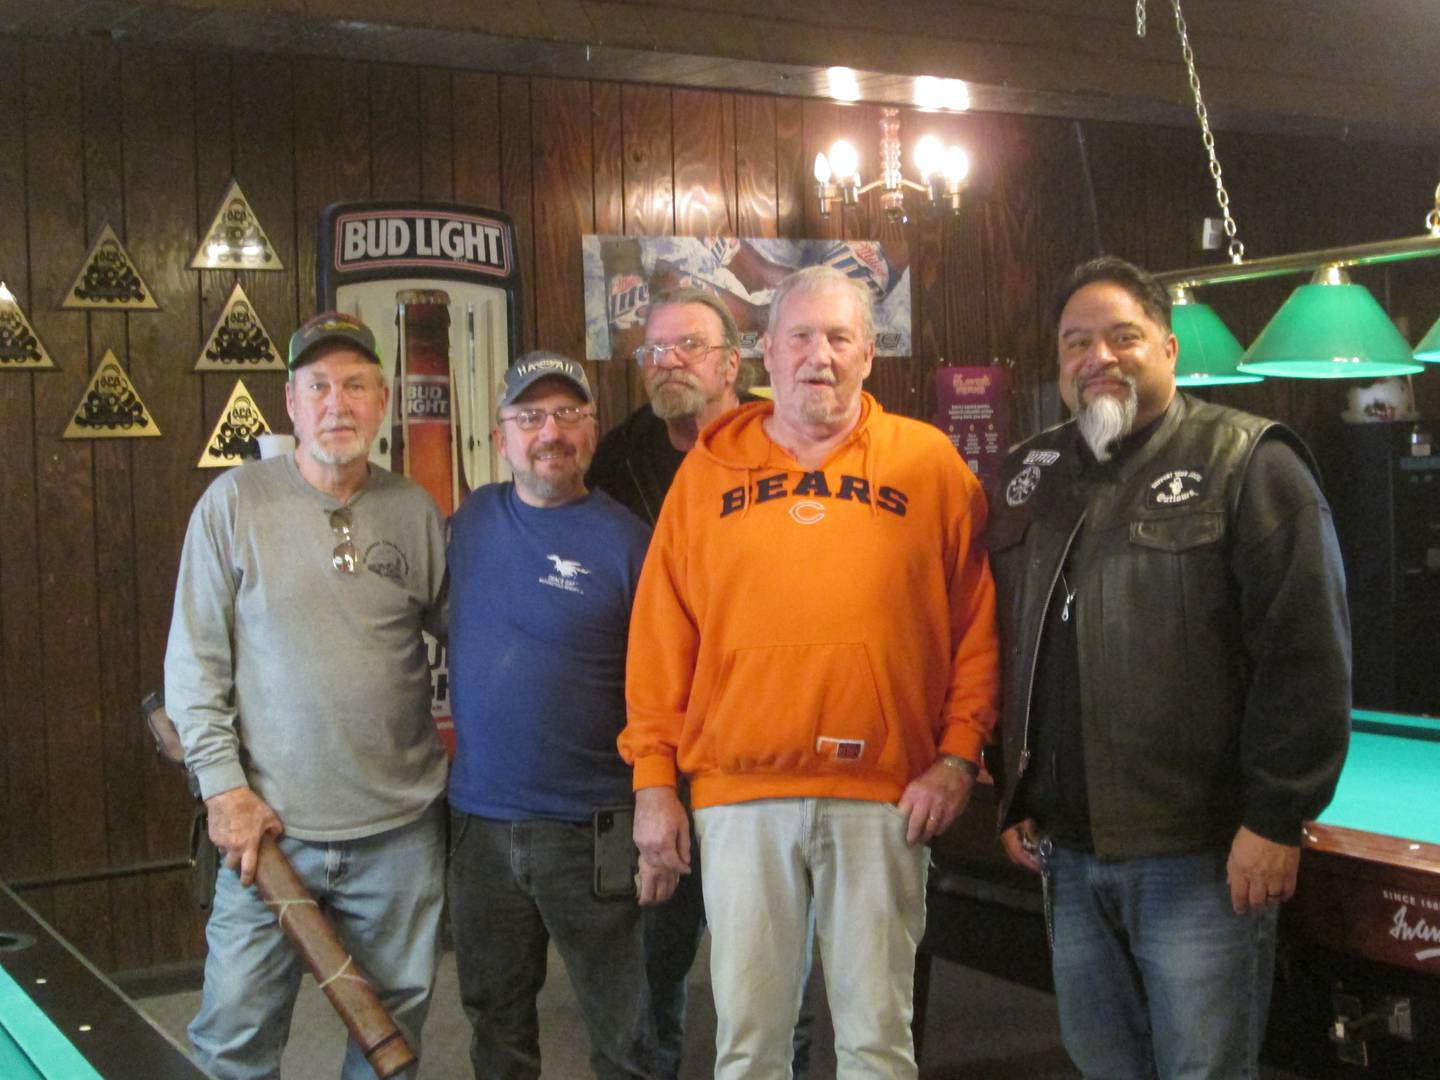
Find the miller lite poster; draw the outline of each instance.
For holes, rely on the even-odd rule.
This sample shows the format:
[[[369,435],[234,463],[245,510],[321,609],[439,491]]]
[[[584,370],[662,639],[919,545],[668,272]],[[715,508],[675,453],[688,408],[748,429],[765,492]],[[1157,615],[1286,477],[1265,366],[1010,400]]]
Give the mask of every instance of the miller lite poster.
[[[502,458],[493,453],[489,439],[495,405],[495,391],[520,344],[520,279],[513,222],[502,211],[408,200],[333,204],[321,212],[317,250],[318,294],[324,307],[357,316],[375,333],[383,374],[392,387],[392,409],[371,450],[371,461],[424,485],[447,518],[469,492],[483,484],[509,478]],[[443,741],[453,751],[446,658],[439,644],[428,638],[432,665],[432,707]]]
[[[906,356],[911,354],[911,303],[908,247],[902,242],[663,236],[632,237],[588,235],[583,238],[587,360],[627,357],[643,340],[643,325],[649,298],[679,287],[699,287],[711,291],[725,303],[740,329],[742,356],[760,357],[762,340],[775,287],[794,270],[813,265],[831,265],[867,288],[874,301],[876,356]]]

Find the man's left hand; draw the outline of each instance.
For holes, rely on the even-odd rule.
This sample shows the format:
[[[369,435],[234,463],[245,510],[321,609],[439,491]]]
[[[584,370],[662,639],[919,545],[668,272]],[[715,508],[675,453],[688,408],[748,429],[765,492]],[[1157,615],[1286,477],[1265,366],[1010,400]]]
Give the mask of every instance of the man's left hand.
[[[973,767],[949,765],[942,758],[908,784],[898,803],[898,808],[909,816],[906,841],[911,845],[929,841],[949,827],[964,809],[970,796],[975,779]]]
[[[1241,825],[1234,838],[1227,863],[1227,878],[1231,892],[1233,909],[1238,915],[1285,902],[1294,894],[1300,856],[1299,846],[1279,844],[1264,838]]]

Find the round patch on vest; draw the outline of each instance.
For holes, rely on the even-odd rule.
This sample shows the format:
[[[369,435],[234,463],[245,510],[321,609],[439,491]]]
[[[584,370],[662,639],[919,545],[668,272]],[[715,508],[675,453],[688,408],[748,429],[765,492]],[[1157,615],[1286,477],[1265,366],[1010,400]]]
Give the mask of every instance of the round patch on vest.
[[[1028,501],[1038,487],[1042,476],[1040,468],[1035,465],[1027,465],[1009,482],[1006,488],[1006,499],[1008,506],[1017,507]]]
[[[1146,503],[1153,508],[1169,508],[1187,503],[1201,496],[1204,492],[1205,482],[1204,475],[1196,470],[1169,470],[1149,482]]]

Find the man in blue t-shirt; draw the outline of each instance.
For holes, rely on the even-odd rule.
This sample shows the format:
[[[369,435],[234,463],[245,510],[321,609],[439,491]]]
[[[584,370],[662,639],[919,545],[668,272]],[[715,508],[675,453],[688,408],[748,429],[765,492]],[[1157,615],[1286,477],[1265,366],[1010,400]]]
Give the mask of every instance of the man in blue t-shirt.
[[[631,605],[648,541],[646,528],[608,495],[588,492],[583,479],[599,437],[590,388],[581,365],[555,353],[529,353],[507,370],[492,439],[514,473],[514,481],[484,486],[470,495],[452,519],[449,546],[451,700],[457,743],[449,790],[452,824],[449,894],[462,1002],[473,1027],[471,1059],[477,1077],[517,1080],[541,1075],[536,998],[545,978],[547,946],[553,938],[572,982],[588,1028],[593,1072],[602,1078],[649,1078],[654,1040],[648,1005],[641,912],[635,896],[598,896],[593,819],[632,805],[630,770],[619,757],[615,740],[625,722],[624,665]],[[676,879],[641,867],[640,895],[656,903],[673,893]],[[628,846],[629,826],[621,823],[617,835]]]

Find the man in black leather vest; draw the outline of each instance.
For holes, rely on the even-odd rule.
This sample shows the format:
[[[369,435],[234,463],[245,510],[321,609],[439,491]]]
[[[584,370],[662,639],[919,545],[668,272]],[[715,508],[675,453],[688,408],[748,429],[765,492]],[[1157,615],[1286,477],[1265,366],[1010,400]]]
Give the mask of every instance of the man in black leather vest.
[[[1176,393],[1169,296],[1149,275],[1121,259],[1101,258],[1077,268],[1058,299],[1059,391],[1075,417],[1012,451],[992,498],[987,540],[996,579],[1005,674],[1001,757],[1003,842],[1012,861],[1044,874],[1057,998],[1066,1048],[1087,1078],[1253,1077],[1269,1004],[1278,908],[1295,890],[1301,825],[1328,804],[1344,760],[1349,721],[1350,653],[1342,567],[1328,509],[1304,444],[1282,425]]]

